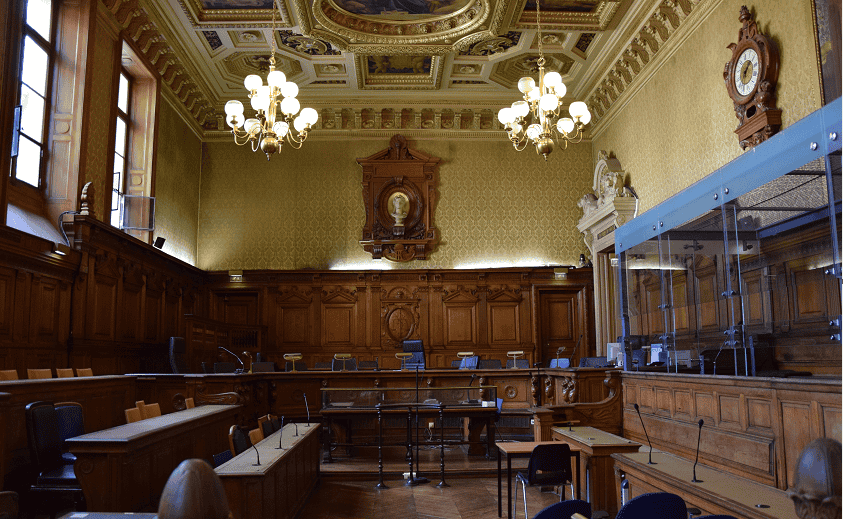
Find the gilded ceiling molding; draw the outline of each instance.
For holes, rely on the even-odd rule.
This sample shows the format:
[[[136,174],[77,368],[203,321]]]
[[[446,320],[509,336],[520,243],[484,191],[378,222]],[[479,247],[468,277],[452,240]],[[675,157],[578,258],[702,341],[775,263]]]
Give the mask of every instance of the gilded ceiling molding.
[[[593,114],[591,133],[592,137],[598,135],[634,95],[673,54],[701,22],[710,14],[714,7],[721,0],[662,0],[656,7],[641,29],[634,34],[616,60],[596,83],[586,97]]]
[[[232,29],[264,28],[271,26],[272,14],[272,9],[203,9],[200,0],[178,0],[180,7],[193,27],[199,29],[219,28]],[[291,20],[286,2],[277,2],[280,7],[281,20],[277,20],[279,27],[288,28],[294,27],[295,23]]]
[[[608,26],[620,6],[621,2],[614,0],[601,0],[593,12],[573,12],[542,10],[542,24],[554,30],[579,31],[604,31]],[[521,9],[516,18],[519,22],[512,27],[519,29],[535,28],[537,24],[535,8],[527,9],[527,1],[521,5]]]
[[[165,40],[156,25],[150,18],[147,12],[139,6],[139,0],[101,0],[102,4],[113,14],[127,38],[132,40],[135,45],[154,67],[161,78],[161,83],[169,88],[190,115],[194,123],[201,127],[208,123],[217,126],[216,119],[212,117],[215,111],[212,102],[188,76],[187,70],[181,63],[179,58]]]

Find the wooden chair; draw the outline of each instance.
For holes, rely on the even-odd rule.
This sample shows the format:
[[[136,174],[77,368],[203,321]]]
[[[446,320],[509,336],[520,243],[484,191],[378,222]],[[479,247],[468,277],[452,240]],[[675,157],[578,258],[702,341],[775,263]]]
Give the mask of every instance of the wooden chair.
[[[272,417],[268,414],[258,418],[258,428],[262,433],[263,439],[273,433],[270,419]]]
[[[144,404],[141,401],[142,407],[138,406],[141,412],[142,418],[145,419],[161,416],[161,412],[160,407],[158,403]]]
[[[90,377],[94,376],[92,370],[92,368],[77,368],[76,370],[78,378],[79,377]]]
[[[73,378],[74,376],[73,368],[56,368],[56,372],[57,378]]]
[[[190,409],[195,407],[194,399],[191,397],[185,399],[185,403],[186,409]]]
[[[259,428],[249,431],[249,438],[253,446],[264,439],[263,431]]]
[[[11,370],[0,370],[0,381],[5,380],[19,380],[18,374],[16,368]]]
[[[28,379],[47,379],[52,378],[52,371],[49,367],[45,369],[27,369]]]
[[[2,491],[0,494],[0,519],[18,519],[19,507],[19,498],[17,493],[13,491]]]
[[[230,450],[233,456],[236,456],[243,452],[251,446],[250,440],[237,425],[232,425],[229,431],[229,444]]]
[[[133,423],[139,421],[143,419],[141,413],[140,409],[136,408],[131,408],[124,411],[126,417],[127,423]]]

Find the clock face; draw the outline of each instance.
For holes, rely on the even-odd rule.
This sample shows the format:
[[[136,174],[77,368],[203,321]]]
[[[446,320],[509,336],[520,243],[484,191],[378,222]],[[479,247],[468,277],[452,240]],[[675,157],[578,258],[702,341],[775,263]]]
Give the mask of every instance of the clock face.
[[[739,95],[746,96],[753,91],[757,83],[760,71],[759,68],[759,60],[757,52],[751,48],[747,48],[739,57],[735,66],[734,77],[736,89]]]

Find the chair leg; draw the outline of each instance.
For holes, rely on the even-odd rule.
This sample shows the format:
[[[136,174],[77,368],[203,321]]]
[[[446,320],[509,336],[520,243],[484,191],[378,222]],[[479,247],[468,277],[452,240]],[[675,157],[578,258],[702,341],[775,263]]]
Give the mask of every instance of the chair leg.
[[[529,519],[527,508],[526,487],[526,482],[522,480],[522,490],[524,503],[525,519]]]
[[[518,485],[519,481],[517,480],[516,479],[515,492],[513,502],[513,508],[512,515],[513,517],[517,517],[517,505]]]

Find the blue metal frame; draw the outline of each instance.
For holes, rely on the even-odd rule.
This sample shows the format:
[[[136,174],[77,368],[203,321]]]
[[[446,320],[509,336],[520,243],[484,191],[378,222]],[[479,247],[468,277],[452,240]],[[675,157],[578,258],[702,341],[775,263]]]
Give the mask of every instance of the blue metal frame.
[[[843,101],[839,98],[788,127],[766,141],[752,148],[722,167],[658,205],[615,230],[615,252],[620,253],[653,238],[662,232],[676,227],[699,215],[718,207],[808,163],[841,149],[843,118]]]

